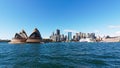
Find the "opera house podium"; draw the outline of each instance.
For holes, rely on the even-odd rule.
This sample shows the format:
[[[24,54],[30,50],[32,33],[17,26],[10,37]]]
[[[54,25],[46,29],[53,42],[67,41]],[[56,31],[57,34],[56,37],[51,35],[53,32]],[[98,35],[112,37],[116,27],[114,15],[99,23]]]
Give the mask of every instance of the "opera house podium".
[[[38,29],[36,27],[33,32],[28,38],[26,41],[28,43],[40,43],[42,39],[41,35]]]

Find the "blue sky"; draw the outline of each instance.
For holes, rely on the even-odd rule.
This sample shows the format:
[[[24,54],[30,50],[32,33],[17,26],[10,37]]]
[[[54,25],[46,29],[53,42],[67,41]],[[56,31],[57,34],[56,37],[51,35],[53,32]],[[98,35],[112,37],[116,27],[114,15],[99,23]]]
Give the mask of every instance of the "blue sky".
[[[67,34],[67,31],[80,32],[94,32],[98,35],[109,35],[113,36],[120,35],[120,0],[0,0],[0,38],[5,39],[9,39],[13,38],[15,33],[21,31],[23,28],[27,33],[29,36],[32,32],[34,28],[38,28],[39,29],[42,36],[43,37],[49,37],[53,31],[55,31],[57,28],[61,30],[61,33],[66,34]]]

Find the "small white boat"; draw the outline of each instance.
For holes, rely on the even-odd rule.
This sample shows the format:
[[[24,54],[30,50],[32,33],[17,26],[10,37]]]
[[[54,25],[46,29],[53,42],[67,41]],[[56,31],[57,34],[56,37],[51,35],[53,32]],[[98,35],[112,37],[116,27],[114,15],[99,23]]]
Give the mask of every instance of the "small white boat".
[[[90,38],[83,38],[78,41],[80,42],[95,42],[95,40]]]

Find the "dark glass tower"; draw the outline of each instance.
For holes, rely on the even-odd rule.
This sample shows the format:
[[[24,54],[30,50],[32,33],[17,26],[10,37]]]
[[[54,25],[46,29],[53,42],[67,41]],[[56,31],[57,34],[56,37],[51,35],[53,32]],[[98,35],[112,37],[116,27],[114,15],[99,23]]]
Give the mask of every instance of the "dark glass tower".
[[[57,36],[58,35],[60,35],[60,30],[58,28],[56,31]]]

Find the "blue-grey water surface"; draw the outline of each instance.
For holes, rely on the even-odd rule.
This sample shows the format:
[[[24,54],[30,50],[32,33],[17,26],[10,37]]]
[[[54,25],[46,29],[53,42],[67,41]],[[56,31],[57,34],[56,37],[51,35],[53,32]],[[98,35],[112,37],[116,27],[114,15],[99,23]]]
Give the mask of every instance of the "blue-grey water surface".
[[[64,43],[54,43],[36,44],[10,44],[3,42],[1,42],[0,45],[0,68],[120,68],[120,43],[82,43],[78,42]]]

